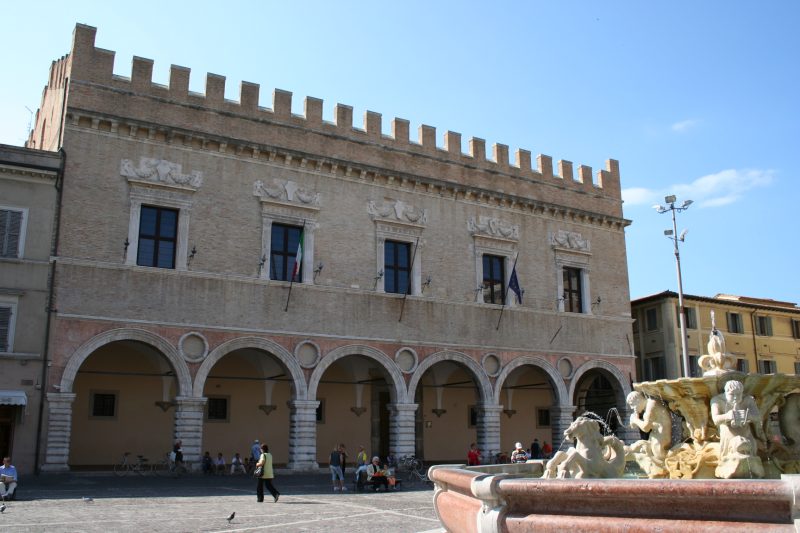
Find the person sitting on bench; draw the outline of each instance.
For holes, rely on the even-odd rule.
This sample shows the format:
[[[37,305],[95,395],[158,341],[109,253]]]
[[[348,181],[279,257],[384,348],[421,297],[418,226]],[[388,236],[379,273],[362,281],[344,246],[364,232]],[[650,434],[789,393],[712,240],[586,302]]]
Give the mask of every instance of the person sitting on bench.
[[[384,491],[388,490],[388,481],[385,470],[381,466],[379,456],[374,456],[371,463],[367,468],[367,481],[373,485],[373,488],[376,492],[380,486],[383,486]]]
[[[0,496],[3,500],[12,499],[15,497],[15,490],[17,485],[18,477],[16,469],[11,463],[10,457],[4,457],[2,466],[0,466]]]

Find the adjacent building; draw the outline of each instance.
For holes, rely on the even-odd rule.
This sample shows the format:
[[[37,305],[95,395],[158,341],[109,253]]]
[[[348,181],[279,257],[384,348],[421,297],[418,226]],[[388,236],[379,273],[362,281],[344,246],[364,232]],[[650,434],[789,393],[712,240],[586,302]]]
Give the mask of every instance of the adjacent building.
[[[737,357],[737,369],[744,372],[799,374],[800,370],[800,308],[794,303],[751,297],[718,294],[712,298],[684,294],[690,368],[692,377],[701,375],[698,358],[706,352],[713,319],[716,326],[724,335],[728,352]],[[681,351],[678,297],[677,293],[667,291],[635,300],[631,303],[638,374],[642,380],[673,379],[681,376]]]
[[[0,145],[0,457],[10,455],[21,473],[32,472],[35,468],[43,389],[43,363],[46,359],[51,267],[49,261],[55,238],[57,195],[62,159],[60,154],[4,145]]]
[[[356,126],[351,106],[336,104],[332,122],[323,119],[323,101],[307,97],[298,115],[288,91],[274,90],[271,108],[262,107],[259,85],[242,82],[238,102],[225,99],[225,77],[208,73],[203,95],[189,90],[189,69],[172,65],[167,86],[152,82],[153,61],[135,56],[129,78],[113,74],[114,52],[95,47],[95,28],[77,25],[70,54],[54,62],[28,145],[41,150],[66,150],[61,233],[55,258],[55,297],[48,376],[45,469],[92,468],[117,462],[124,451],[160,457],[179,439],[190,462],[205,452],[244,453],[256,437],[271,446],[276,462],[301,471],[326,462],[334,445],[364,446],[375,454],[416,454],[430,461],[462,461],[472,441],[488,456],[536,438],[557,444],[576,413],[618,409],[626,419],[625,397],[635,376],[623,218],[618,162],[609,160],[600,172],[545,156],[518,149],[510,162],[509,146],[495,144],[488,158],[485,140],[472,137],[464,154],[461,135],[448,130],[440,147],[435,128],[423,124],[413,139],[408,120],[393,119],[387,135],[381,114],[368,111]]]

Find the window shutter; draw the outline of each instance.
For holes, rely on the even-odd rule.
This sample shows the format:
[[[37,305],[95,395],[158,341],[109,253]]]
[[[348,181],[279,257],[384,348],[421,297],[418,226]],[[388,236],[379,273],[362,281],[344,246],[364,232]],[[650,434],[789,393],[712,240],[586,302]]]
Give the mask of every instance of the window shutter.
[[[772,328],[772,324],[771,317],[766,317],[766,334],[767,336],[771,336],[773,335]]]
[[[22,221],[22,211],[2,210],[0,214],[0,257],[10,257],[14,258],[18,257],[18,251]]]
[[[8,343],[9,339],[11,316],[11,307],[0,307],[0,352],[8,352],[9,348]]]

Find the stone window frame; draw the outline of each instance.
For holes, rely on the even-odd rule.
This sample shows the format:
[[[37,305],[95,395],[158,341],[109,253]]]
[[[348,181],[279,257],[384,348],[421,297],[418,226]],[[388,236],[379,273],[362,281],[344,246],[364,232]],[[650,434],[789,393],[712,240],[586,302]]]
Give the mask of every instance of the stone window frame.
[[[12,256],[2,256],[1,259],[21,259],[24,257],[27,229],[27,225],[29,214],[29,210],[27,207],[23,207],[6,205],[0,205],[0,211],[8,211],[21,213],[20,232],[17,247],[16,255]],[[0,238],[5,238],[5,235],[0,235]]]
[[[299,205],[290,205],[280,202],[275,202],[261,197],[262,237],[261,257],[264,261],[258,278],[273,283],[291,283],[288,281],[270,280],[271,242],[272,224],[276,223],[303,228],[303,253],[301,269],[302,279],[293,283],[314,284],[315,230],[319,228],[318,220],[319,208],[315,206]]]
[[[481,235],[473,235],[473,245],[475,253],[475,302],[487,305],[500,305],[484,301],[483,294],[483,255],[490,255],[504,258],[503,264],[505,283],[505,293],[506,307],[515,307],[519,305],[509,289],[509,285],[513,267],[513,260],[517,253],[517,242],[507,239],[503,239]],[[480,292],[476,289],[480,287]]]
[[[118,390],[96,389],[91,389],[88,396],[89,400],[88,418],[91,420],[117,420],[119,415],[120,401],[120,395]],[[97,394],[112,395],[114,398],[114,414],[110,416],[100,415],[94,415],[94,407],[95,397]]]
[[[384,272],[385,264],[385,244],[386,240],[410,244],[411,261],[410,284],[411,289],[408,295],[419,297],[422,293],[421,268],[424,245],[423,233],[425,228],[419,225],[387,220],[375,220],[376,254],[376,274]],[[381,275],[375,288],[376,292],[385,293],[384,276]]]
[[[192,190],[184,187],[162,186],[155,186],[149,183],[129,180],[131,188],[129,193],[130,211],[128,234],[128,246],[125,263],[129,266],[137,266],[139,232],[142,206],[149,206],[176,209],[178,213],[175,260],[174,270],[183,271],[188,270],[188,241],[190,216],[193,205]],[[160,268],[158,267],[140,266],[145,268]]]
[[[16,319],[19,307],[19,297],[14,295],[0,294],[0,307],[5,307],[10,309],[9,321],[7,327],[7,349],[4,351],[0,351],[0,353],[14,353],[14,347],[16,323]]]
[[[561,313],[565,312],[564,297],[564,269],[568,267],[580,270],[581,298],[581,307],[580,314],[592,315],[591,290],[590,280],[592,255],[589,241],[585,239],[579,233],[562,230],[549,235],[549,243],[554,253],[556,284],[556,291],[557,311]]]

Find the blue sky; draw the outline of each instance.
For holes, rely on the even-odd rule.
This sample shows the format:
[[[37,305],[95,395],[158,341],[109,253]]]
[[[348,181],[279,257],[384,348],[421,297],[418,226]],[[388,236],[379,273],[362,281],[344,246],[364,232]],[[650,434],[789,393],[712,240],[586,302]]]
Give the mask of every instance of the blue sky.
[[[237,100],[241,80],[261,84],[261,105],[270,107],[273,88],[293,91],[295,111],[300,113],[305,95],[325,99],[324,116],[331,120],[335,102],[352,105],[357,126],[366,110],[382,113],[387,134],[393,116],[410,120],[413,132],[421,124],[435,125],[440,146],[447,129],[462,133],[464,151],[471,136],[486,139],[488,153],[495,142],[570,161],[600,169],[608,157],[620,160],[625,216],[633,222],[626,232],[632,298],[677,288],[672,244],[662,233],[672,225],[669,215],[659,215],[650,207],[671,193],[696,202],[678,218],[679,229],[690,229],[681,249],[685,293],[707,296],[722,292],[800,302],[797,173],[800,133],[800,2],[688,1],[652,2],[628,1],[426,2],[245,2],[148,2],[15,2],[4,5],[4,30],[0,35],[0,57],[5,75],[0,88],[0,143],[23,144],[32,111],[38,107],[50,62],[68,52],[75,22],[98,26],[97,46],[116,51],[115,73],[128,76],[132,55],[155,59],[154,81],[167,84],[170,63],[192,68],[191,89],[203,93],[207,71],[227,76],[226,97]]]

